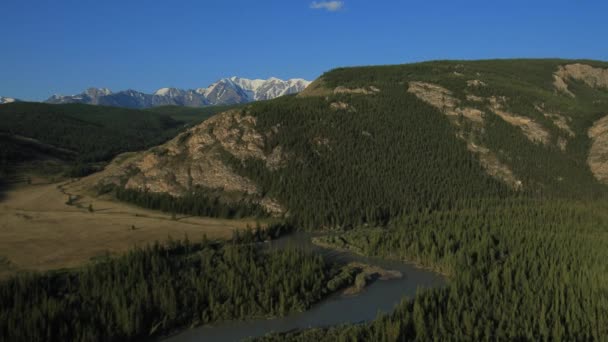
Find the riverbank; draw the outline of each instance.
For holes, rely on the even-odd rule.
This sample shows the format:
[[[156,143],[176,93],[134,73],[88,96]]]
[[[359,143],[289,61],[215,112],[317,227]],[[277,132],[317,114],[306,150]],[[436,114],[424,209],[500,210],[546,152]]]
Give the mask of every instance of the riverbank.
[[[356,276],[353,284],[342,292],[343,295],[351,296],[360,294],[368,286],[376,280],[388,280],[399,279],[403,277],[403,275],[400,271],[394,270],[387,270],[378,266],[357,262],[350,262],[347,266],[358,270],[359,272]]]
[[[277,333],[314,327],[325,327],[349,323],[359,323],[373,320],[380,313],[390,313],[403,298],[413,297],[420,288],[444,287],[445,281],[439,274],[397,261],[366,257],[352,253],[320,248],[312,243],[311,234],[301,233],[294,233],[267,244],[268,248],[281,249],[297,246],[323,257],[329,262],[337,262],[343,265],[343,270],[356,269],[352,285],[335,292],[313,305],[308,310],[270,319],[260,319],[222,322],[196,327],[168,337],[166,341],[173,342],[191,342],[204,340],[217,341],[237,341],[248,338],[260,337],[273,332]],[[357,275],[361,280],[366,278],[365,285],[356,290],[352,289],[357,281]],[[345,271],[345,276],[351,271]]]
[[[345,233],[337,236],[335,233],[331,235],[325,235],[313,237],[311,241],[313,245],[323,248],[338,251],[351,253],[365,257],[373,257],[388,260],[406,263],[414,266],[417,268],[427,270],[441,275],[447,278],[451,278],[453,275],[449,269],[440,265],[409,258],[404,258],[393,254],[373,256],[364,252],[364,249],[354,244],[349,240],[345,238]],[[359,233],[364,230],[356,231]]]

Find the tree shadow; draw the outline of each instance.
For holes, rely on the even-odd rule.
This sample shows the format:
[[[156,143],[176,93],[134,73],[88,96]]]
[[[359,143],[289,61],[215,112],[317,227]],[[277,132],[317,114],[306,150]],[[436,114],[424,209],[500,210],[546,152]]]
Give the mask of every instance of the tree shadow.
[[[0,202],[3,202],[6,198],[6,194],[10,189],[10,184],[7,183],[4,179],[0,178]]]

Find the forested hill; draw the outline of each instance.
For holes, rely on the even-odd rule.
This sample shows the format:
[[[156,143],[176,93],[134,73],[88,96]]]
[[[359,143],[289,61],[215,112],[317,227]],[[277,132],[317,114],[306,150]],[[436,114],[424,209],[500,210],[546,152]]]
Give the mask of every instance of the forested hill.
[[[76,172],[86,171],[91,163],[107,161],[119,153],[130,151],[139,151],[162,143],[173,137],[191,123],[197,123],[222,110],[227,107],[210,107],[202,109],[182,109],[170,106],[155,108],[148,111],[78,104],[55,105],[39,103],[16,102],[0,106],[0,173],[13,171],[14,167],[23,163],[44,160],[54,160],[64,164],[78,165]]]
[[[516,196],[592,198],[605,195],[607,175],[608,105],[608,63],[592,61],[546,60],[488,60],[484,61],[441,61],[402,65],[335,69],[324,74],[300,94],[255,104],[220,114],[185,132],[166,144],[122,161],[95,178],[95,185],[109,184],[138,191],[161,192],[178,197],[194,189],[217,191],[254,201],[276,215],[285,215],[305,226],[337,226],[384,222],[408,212],[450,208],[478,198]]]
[[[96,161],[107,159],[119,152],[142,149],[148,146],[152,142],[161,143],[175,133],[177,128],[184,124],[166,116],[153,114],[142,111],[74,104],[68,105],[55,105],[22,102],[0,106],[0,132],[27,137],[58,147],[74,151],[85,159]]]

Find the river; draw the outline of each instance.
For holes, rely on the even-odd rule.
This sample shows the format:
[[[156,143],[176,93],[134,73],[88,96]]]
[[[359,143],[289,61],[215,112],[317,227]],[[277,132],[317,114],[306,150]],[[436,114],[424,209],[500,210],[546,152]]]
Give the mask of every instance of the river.
[[[351,296],[345,296],[341,294],[335,294],[318,303],[305,312],[290,314],[284,317],[269,319],[257,319],[245,321],[232,321],[203,326],[183,331],[166,339],[167,342],[220,341],[237,341],[250,337],[259,337],[271,332],[284,332],[296,329],[331,326],[346,323],[356,323],[369,321],[377,317],[379,312],[387,313],[392,311],[402,298],[414,296],[419,287],[437,287],[445,285],[445,278],[437,273],[400,262],[360,256],[351,253],[331,250],[312,245],[310,235],[305,233],[296,233],[272,242],[270,248],[282,248],[287,245],[297,245],[323,255],[331,260],[346,262],[356,261],[379,266],[385,269],[400,271],[403,275],[401,279],[383,280],[378,280],[369,285],[362,293]]]

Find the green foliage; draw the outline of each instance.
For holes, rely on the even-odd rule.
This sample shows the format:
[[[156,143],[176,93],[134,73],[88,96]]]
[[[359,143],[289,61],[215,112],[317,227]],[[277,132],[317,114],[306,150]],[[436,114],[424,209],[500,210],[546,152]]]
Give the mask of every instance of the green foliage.
[[[342,239],[365,254],[411,260],[451,275],[447,287],[420,291],[415,298],[403,301],[392,314],[380,317],[371,323],[353,327],[342,327],[266,337],[265,341],[310,341],[363,340],[386,341],[439,339],[445,340],[603,340],[608,334],[608,268],[604,262],[608,256],[608,202],[559,200],[547,201],[521,199],[502,201],[478,200],[469,206],[447,211],[424,211],[397,219],[386,228],[354,230],[342,235]]]
[[[135,151],[159,144],[176,134],[183,124],[168,116],[155,114],[143,111],[111,107],[95,106],[78,104],[52,105],[40,103],[32,103],[20,102],[0,106],[0,132],[32,138],[46,144],[76,152],[79,160],[87,162],[108,160],[119,153],[127,151]]]
[[[142,150],[163,143],[191,125],[196,124],[217,113],[237,106],[214,106],[199,108],[168,106],[140,110],[78,104],[54,105],[39,103],[18,102],[0,106],[0,182],[9,183],[17,181],[21,165],[25,164],[29,170],[44,175],[75,177],[83,177],[103,169],[103,164],[118,154],[124,152]],[[38,162],[52,159],[57,165],[53,169],[39,167]]]
[[[341,272],[329,281],[326,287],[332,292],[345,287],[349,284],[351,284],[357,279],[359,275],[363,275],[361,272],[358,276],[356,270],[352,267],[344,267]]]
[[[99,191],[105,193],[113,190],[117,199],[135,204],[141,207],[159,210],[166,212],[201,216],[227,218],[258,217],[264,217],[268,216],[264,209],[256,204],[245,200],[233,201],[225,201],[211,191],[200,188],[185,195],[180,197],[175,197],[165,193],[156,193],[116,187],[104,187]]]
[[[382,316],[370,323],[271,335],[261,340],[270,341],[535,340],[604,340],[608,334],[608,224],[606,187],[595,180],[586,164],[590,143],[587,133],[593,122],[607,114],[608,92],[570,80],[569,88],[577,97],[566,96],[554,90],[552,75],[560,65],[578,62],[608,68],[604,62],[553,60],[490,60],[486,61],[443,61],[383,67],[340,68],[322,75],[323,82],[329,90],[339,86],[357,88],[374,86],[382,90],[376,95],[329,95],[323,98],[268,102],[257,112],[259,123],[269,126],[279,123],[286,136],[278,134],[276,144],[285,145],[299,156],[282,172],[269,176],[260,167],[252,174],[263,180],[267,189],[291,205],[301,223],[311,225],[337,225],[348,231],[323,239],[323,243],[369,255],[409,260],[446,274],[451,278],[446,288],[422,290],[413,299],[405,299],[392,314]],[[484,178],[461,141],[453,137],[456,131],[444,116],[406,93],[408,81],[432,82],[448,89],[462,102],[486,112],[482,133],[465,126],[465,134],[477,134],[475,139],[487,147],[523,181],[524,191],[508,191]],[[548,130],[552,138],[550,146],[530,142],[519,129],[508,124],[488,110],[489,103],[475,103],[466,99],[467,93],[481,97],[506,96],[505,110],[531,118]],[[568,123],[574,133],[564,151],[557,148],[556,140],[567,135],[536,107],[571,118]],[[328,104],[334,101],[343,101],[357,110],[331,111]],[[315,148],[310,142],[318,135],[330,143]],[[485,87],[467,88],[466,80],[484,81]],[[358,227],[368,222],[379,227],[348,230],[351,225]],[[368,214],[381,208],[388,213],[385,217]],[[304,184],[321,185],[307,188]]]
[[[244,164],[234,160],[232,166],[243,174],[256,180],[263,192],[285,204],[293,212],[292,219],[296,224],[308,227],[354,225],[366,222],[385,223],[391,218],[418,207],[442,208],[448,206],[458,198],[511,193],[507,187],[487,175],[462,141],[456,138],[452,126],[439,111],[405,92],[403,87],[386,85],[377,96],[344,96],[345,101],[357,109],[354,113],[330,110],[328,101],[323,98],[291,98],[259,103],[251,107],[250,113],[258,118],[257,125],[264,131],[278,124],[280,128],[267,144],[269,150],[279,145],[294,156],[288,160],[286,167],[270,172],[262,162],[249,161]]]
[[[223,105],[219,106],[195,107],[173,106],[162,106],[145,109],[146,112],[157,113],[157,114],[169,116],[175,120],[186,122],[190,125],[195,125],[218,113],[243,106],[244,105]]]
[[[289,97],[253,104],[246,110],[257,118],[257,126],[262,131],[277,130],[276,134],[266,139],[268,152],[280,145],[290,156],[286,167],[270,172],[261,161],[232,161],[232,166],[242,174],[256,180],[266,194],[278,199],[290,209],[294,222],[307,227],[357,225],[362,223],[385,224],[393,217],[422,208],[434,210],[447,209],[460,199],[516,195],[499,181],[489,177],[464,142],[456,137],[457,130],[441,112],[406,92],[409,81],[423,81],[437,83],[447,88],[469,106],[478,107],[486,112],[483,133],[473,132],[471,127],[465,128],[467,134],[477,134],[476,140],[490,148],[504,164],[508,165],[525,186],[522,195],[578,198],[603,197],[607,188],[596,181],[586,165],[589,146],[587,128],[604,113],[608,98],[608,92],[584,86],[571,88],[578,96],[574,98],[557,93],[553,86],[553,74],[560,64],[576,62],[561,60],[491,60],[471,62],[433,62],[394,66],[345,68],[333,70],[322,76],[323,83],[330,90],[338,86],[357,88],[377,87],[380,91],[374,95],[336,94],[311,98]],[[534,119],[549,131],[553,139],[548,146],[533,143],[526,138],[519,128],[513,127],[488,110],[489,104],[467,102],[465,94],[474,94],[482,97],[507,96],[506,109]],[[569,124],[577,136],[569,139],[567,150],[561,151],[557,146],[557,139],[568,135],[536,109],[541,105],[551,112],[570,117]],[[483,81],[487,86],[469,88],[466,81],[473,79]],[[349,106],[345,109],[332,109],[330,105],[335,102],[343,102]]]
[[[270,253],[254,244],[224,244],[208,242],[192,243],[187,240],[170,242],[165,246],[157,244],[134,250],[119,258],[109,258],[87,266],[80,270],[60,271],[41,274],[24,274],[0,283],[0,341],[109,341],[142,340],[169,332],[176,328],[224,320],[283,315],[295,311],[305,310],[328,293],[327,282],[340,269],[327,263],[320,257],[298,249],[288,248]]]
[[[555,92],[552,75],[560,65],[575,62],[563,60],[492,60],[488,61],[440,61],[407,65],[336,69],[321,76],[330,91],[326,97],[287,97],[253,104],[244,109],[256,118],[256,130],[277,133],[265,135],[267,154],[279,145],[288,156],[285,167],[270,171],[262,161],[226,159],[237,172],[256,181],[262,195],[274,198],[289,208],[288,221],[298,227],[347,229],[366,225],[380,228],[353,230],[327,241],[364,254],[410,260],[451,276],[447,287],[421,291],[415,298],[404,300],[392,314],[381,316],[372,323],[268,336],[266,340],[322,341],[475,340],[601,340],[608,336],[608,203],[605,186],[596,182],[586,164],[590,143],[586,130],[607,111],[608,92],[569,81],[574,98]],[[0,285],[1,320],[3,337],[16,330],[18,339],[137,339],[188,324],[261,315],[277,315],[306,308],[324,294],[357,280],[352,270],[333,271],[322,259],[294,251],[262,253],[251,244],[267,238],[250,232],[233,240],[248,244],[242,247],[202,244],[192,253],[174,253],[171,248],[152,247],[75,272],[20,277]],[[488,175],[444,114],[407,92],[408,81],[433,82],[448,89],[465,104],[486,111],[483,131],[467,126],[462,130],[489,148],[524,184],[523,191],[515,191]],[[122,190],[117,193],[124,200],[169,212],[228,217],[259,215],[258,207],[236,202],[236,207],[220,204],[214,193],[200,192],[181,198]],[[467,93],[482,97],[506,96],[505,110],[529,117],[547,129],[552,141],[548,147],[530,142],[519,129],[508,124],[488,110],[488,104],[466,100]],[[575,134],[562,152],[555,143],[566,134],[536,107],[572,118],[568,123]],[[46,142],[83,153],[77,145],[84,138],[67,133],[65,139],[51,126],[55,141]],[[338,86],[353,88],[377,87],[380,91],[372,95],[334,94],[330,90]],[[67,131],[92,124],[51,113]],[[476,79],[487,85],[471,89],[465,81]],[[333,102],[347,103],[346,109],[331,109]],[[176,115],[200,115],[172,108]],[[100,139],[103,152],[114,145]],[[583,61],[594,66],[608,67],[607,63]],[[125,139],[116,146],[131,146]]]

